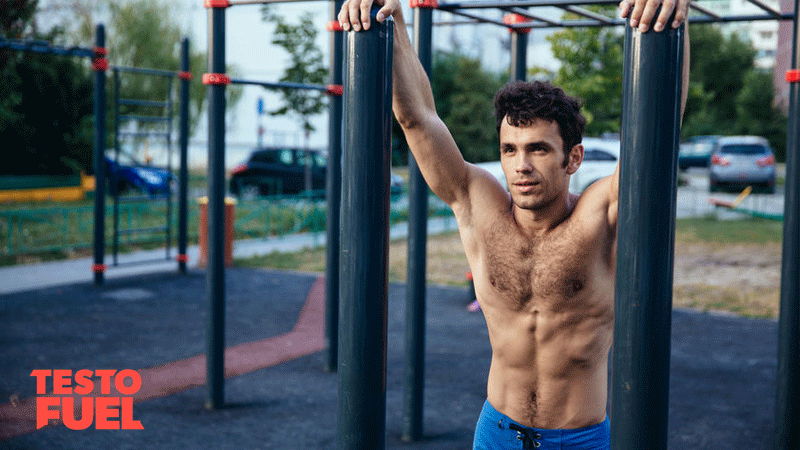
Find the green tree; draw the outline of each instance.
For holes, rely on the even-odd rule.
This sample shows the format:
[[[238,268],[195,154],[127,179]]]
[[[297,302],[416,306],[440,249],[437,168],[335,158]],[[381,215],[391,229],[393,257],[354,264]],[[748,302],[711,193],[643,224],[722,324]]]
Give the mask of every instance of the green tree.
[[[111,65],[126,66],[167,70],[180,70],[180,43],[183,33],[182,29],[170,18],[175,17],[170,4],[154,0],[130,0],[122,2],[109,0],[111,19],[107,34],[108,59]],[[190,135],[194,132],[206,105],[206,86],[202,84],[202,74],[207,72],[207,59],[205,52],[190,51],[190,70],[194,76],[190,83]],[[166,98],[168,87],[167,80],[163,77],[128,75],[121,80],[121,96],[127,98],[150,99]],[[241,86],[228,86],[226,93],[227,108],[231,111],[241,98],[242,90]],[[229,74],[233,75],[238,71],[235,66],[229,65],[225,68]],[[197,41],[191,40],[191,48],[198,48]],[[177,85],[173,83],[173,93],[177,93]],[[83,28],[93,30],[93,26]]]
[[[471,162],[481,162],[499,159],[498,139],[495,127],[493,101],[495,93],[504,84],[500,76],[486,71],[482,68],[479,59],[469,57],[457,50],[449,52],[439,51],[434,54],[432,72],[432,88],[438,113],[451,132],[465,159]]]
[[[595,136],[607,132],[619,132],[621,124],[622,92],[622,57],[624,36],[616,28],[590,28],[582,29],[570,28],[555,33],[548,37],[554,55],[562,64],[555,74],[549,74],[555,84],[561,87],[569,94],[581,98],[585,105],[583,112],[587,119],[586,135]],[[534,73],[544,73],[541,69]]]
[[[465,160],[475,163],[495,160],[499,158],[498,141],[493,114],[493,101],[496,91],[504,84],[501,75],[489,72],[482,68],[479,60],[465,55],[457,49],[452,51],[435,50],[432,63],[432,87],[437,113],[450,131]],[[401,128],[397,122],[393,121],[392,135],[393,145],[393,164],[402,165],[407,164],[409,149]]]
[[[92,127],[92,85],[85,61],[78,58],[9,50],[0,50],[0,139],[9,153],[14,155],[15,164],[4,164],[1,175],[70,174],[79,169],[91,171]],[[0,36],[12,39],[33,39],[53,42],[62,39],[63,33],[59,28],[46,33],[36,33],[33,23],[37,1],[11,1],[1,0],[0,5]]]
[[[309,84],[324,84],[328,77],[328,70],[323,60],[323,55],[316,42],[318,32],[313,22],[313,15],[308,12],[300,16],[298,24],[289,23],[284,17],[274,13],[268,8],[264,8],[263,13],[264,20],[275,22],[275,32],[272,43],[281,47],[289,54],[290,60],[289,64],[279,81],[286,82]],[[281,89],[283,104],[275,110],[270,111],[270,115],[278,115],[295,114],[300,118],[306,141],[315,128],[311,122],[311,117],[321,113],[326,105],[325,94],[317,90],[294,89]]]

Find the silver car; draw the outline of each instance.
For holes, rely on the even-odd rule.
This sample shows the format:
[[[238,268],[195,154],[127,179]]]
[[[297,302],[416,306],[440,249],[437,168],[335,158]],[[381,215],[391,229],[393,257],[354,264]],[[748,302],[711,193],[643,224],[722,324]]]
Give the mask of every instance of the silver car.
[[[710,157],[710,191],[714,192],[723,188],[728,187],[741,189],[747,186],[759,187],[770,193],[775,193],[775,156],[766,139],[756,136],[732,136],[719,138]]]

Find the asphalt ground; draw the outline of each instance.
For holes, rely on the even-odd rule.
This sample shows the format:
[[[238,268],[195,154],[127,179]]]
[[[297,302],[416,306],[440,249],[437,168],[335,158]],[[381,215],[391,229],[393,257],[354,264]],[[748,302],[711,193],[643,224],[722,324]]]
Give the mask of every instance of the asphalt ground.
[[[184,276],[172,272],[109,280],[100,288],[87,282],[0,295],[0,410],[0,449],[332,449],[336,448],[337,376],[323,371],[324,351],[318,351],[323,320],[320,308],[303,307],[321,292],[317,276],[287,272],[236,268],[227,270],[226,346],[252,350],[242,360],[244,369],[225,382],[226,407],[216,411],[205,410],[206,389],[177,376],[163,382],[178,385],[133,405],[133,418],[141,422],[145,430],[71,430],[59,424],[7,438],[26,424],[13,412],[36,397],[36,383],[30,372],[37,369],[146,369],[155,372],[195,358],[205,351],[206,309],[205,272],[194,270]],[[769,449],[773,448],[777,333],[777,322],[677,310],[673,316],[669,425],[669,449]],[[405,286],[390,285],[388,328],[386,449],[471,449],[472,432],[485,397],[490,350],[483,316],[464,310],[468,300],[464,289],[429,286],[427,296],[426,370],[424,440],[410,444],[401,441],[402,415]],[[272,356],[287,350],[276,344],[304,341],[315,352],[290,358]],[[259,348],[248,343],[268,342]]]

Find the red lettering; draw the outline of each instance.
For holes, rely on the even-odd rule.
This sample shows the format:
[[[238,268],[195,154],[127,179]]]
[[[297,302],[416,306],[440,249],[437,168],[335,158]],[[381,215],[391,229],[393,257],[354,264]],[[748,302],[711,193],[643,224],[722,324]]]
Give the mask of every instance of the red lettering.
[[[141,387],[141,377],[138,372],[130,369],[126,369],[119,371],[115,377],[115,385],[117,390],[124,395],[132,395],[139,391]],[[132,380],[131,386],[125,386],[124,382],[126,377]]]
[[[60,406],[62,398],[46,396],[48,397],[37,397],[36,402],[36,408],[37,430],[48,425],[50,420],[53,419],[58,420],[60,417],[60,409],[50,409],[50,406]]]
[[[93,373],[91,370],[84,369],[76,372],[75,377],[75,381],[77,386],[74,390],[75,393],[81,395],[86,395],[91,393],[93,389],[93,383],[90,379]]]
[[[66,427],[73,430],[83,430],[90,427],[94,419],[93,397],[83,397],[81,403],[81,418],[79,421],[76,417],[76,410],[73,397],[64,397],[62,402],[63,422]]]
[[[96,370],[95,374],[100,377],[101,381],[101,393],[104,395],[110,395],[111,378],[116,372],[116,370],[111,370],[105,369],[107,370]]]
[[[120,406],[120,397],[97,397],[95,401],[96,409],[96,429],[101,430],[120,430],[120,422],[115,420],[108,420],[119,418],[120,414],[120,410],[116,407]]]
[[[30,376],[36,377],[37,386],[36,391],[37,395],[42,395],[46,393],[46,378],[52,374],[52,370],[33,370]]]
[[[72,394],[71,382],[72,374],[72,370],[53,370],[53,394],[60,395],[68,395]]]
[[[144,428],[139,420],[133,420],[133,397],[122,397],[121,400],[121,429],[130,430],[143,430]]]

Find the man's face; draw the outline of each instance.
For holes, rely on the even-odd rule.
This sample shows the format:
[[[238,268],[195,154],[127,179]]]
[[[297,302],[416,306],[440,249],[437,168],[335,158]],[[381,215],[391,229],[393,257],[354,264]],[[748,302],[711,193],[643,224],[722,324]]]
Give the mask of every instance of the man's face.
[[[554,122],[538,119],[528,126],[514,127],[504,119],[500,129],[500,141],[501,163],[513,202],[519,208],[533,210],[541,209],[551,205],[568,190],[570,175],[576,171],[582,159],[583,150],[580,144],[572,148],[565,168],[564,162],[565,158],[559,126]]]

